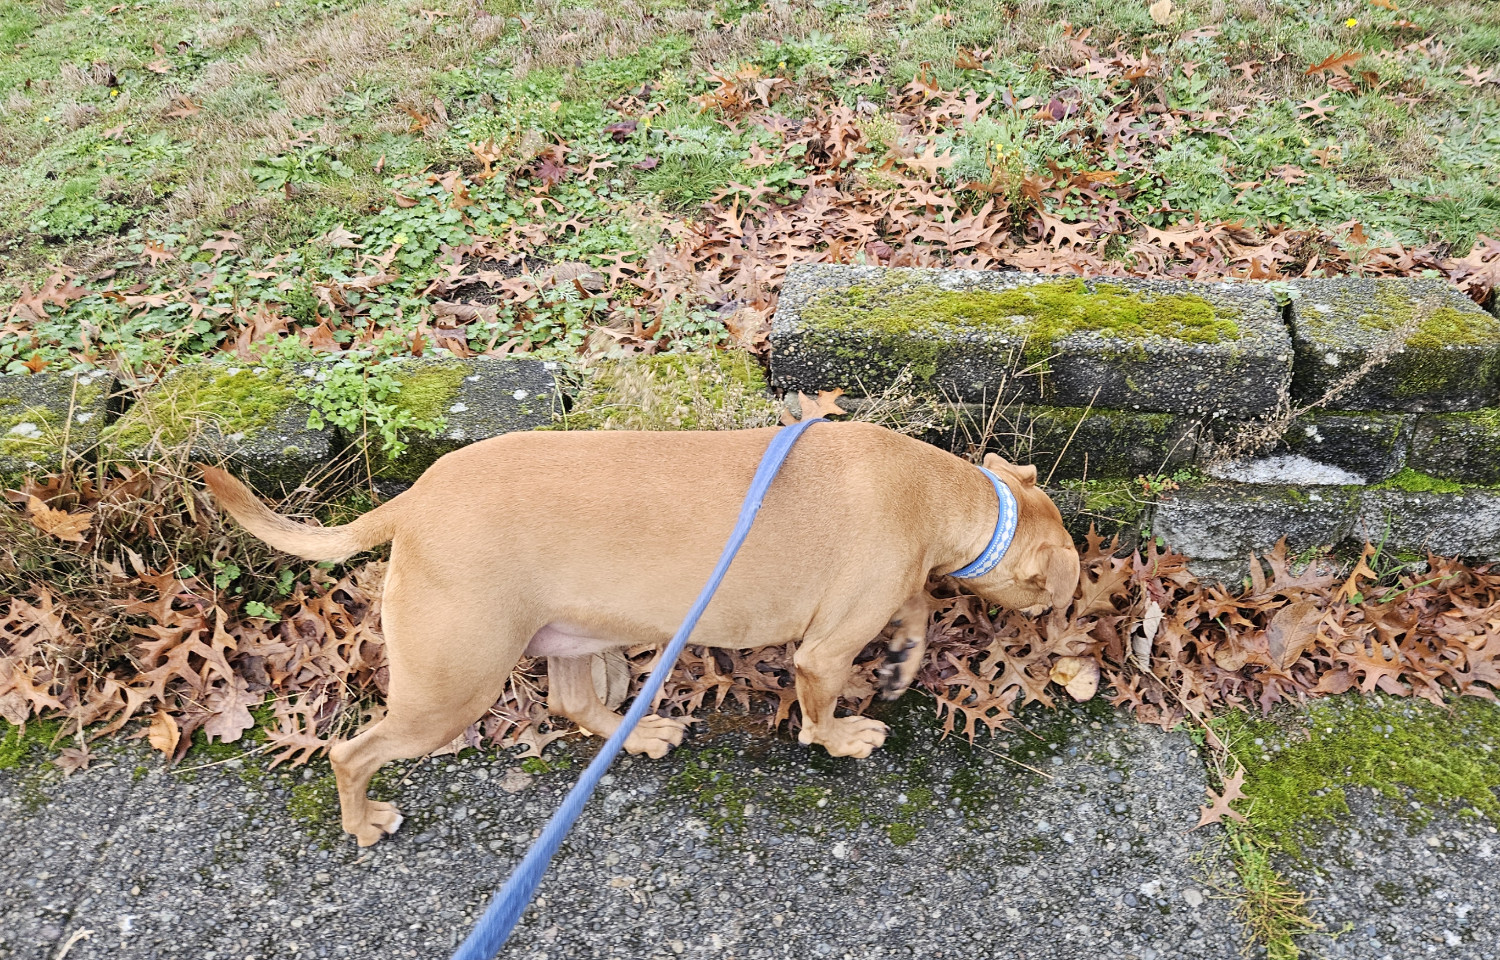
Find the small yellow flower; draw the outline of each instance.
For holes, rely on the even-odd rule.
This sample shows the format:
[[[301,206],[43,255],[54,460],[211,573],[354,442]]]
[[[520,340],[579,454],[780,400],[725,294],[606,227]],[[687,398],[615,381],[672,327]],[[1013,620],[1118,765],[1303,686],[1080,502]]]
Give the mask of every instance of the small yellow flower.
[[[404,233],[399,233],[394,236],[393,241],[396,246],[404,245],[408,239]]]
[[[52,118],[49,116],[44,116],[42,119],[44,123],[48,123],[52,122]]]
[[[120,91],[116,88],[112,88],[110,91],[110,97],[117,97],[120,95]]]
[[[1345,27],[1352,29],[1358,26],[1358,20],[1353,17],[1349,17],[1345,22]]]

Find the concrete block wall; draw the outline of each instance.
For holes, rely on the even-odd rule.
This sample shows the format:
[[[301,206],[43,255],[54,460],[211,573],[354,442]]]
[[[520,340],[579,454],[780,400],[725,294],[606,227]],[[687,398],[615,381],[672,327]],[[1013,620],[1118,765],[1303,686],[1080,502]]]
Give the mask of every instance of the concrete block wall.
[[[332,374],[332,364],[311,363],[300,369],[270,369],[221,360],[177,367],[153,387],[136,393],[123,388],[106,373],[0,376],[0,484],[14,486],[23,476],[56,468],[65,451],[92,458],[99,450],[114,459],[146,460],[188,442],[193,460],[227,463],[269,494],[291,489],[346,456],[358,433],[332,425],[308,426],[313,409],[306,399],[307,391]],[[400,387],[381,400],[397,414],[442,425],[436,434],[407,431],[407,449],[398,456],[383,456],[378,440],[371,445],[370,465],[377,480],[398,483],[410,481],[446,452],[472,442],[514,431],[551,425],[557,393],[556,365],[530,358],[443,358],[400,360],[380,368]]]
[[[977,446],[1038,467],[1077,534],[1094,523],[1107,532],[1156,535],[1192,557],[1202,572],[1230,574],[1285,536],[1292,551],[1374,542],[1392,555],[1441,554],[1500,560],[1500,320],[1439,280],[1420,278],[1330,278],[1280,284],[1040,277],[1013,273],[809,265],[789,269],[772,330],[772,383],[782,390],[808,392],[840,387],[857,405],[905,375],[913,387],[946,397],[952,426],[928,439],[969,453]]]
[[[1074,530],[1157,535],[1192,557],[1201,571],[1232,576],[1252,550],[1264,552],[1285,536],[1293,550],[1376,542],[1391,554],[1439,554],[1500,559],[1500,320],[1440,282],[1423,279],[1317,279],[1284,284],[1040,277],[1013,273],[816,265],[790,269],[772,329],[771,384],[778,393],[842,388],[855,406],[895,384],[944,397],[948,425],[925,438],[967,454],[981,448],[1037,465]],[[356,436],[336,426],[310,427],[306,390],[331,373],[329,364],[273,370],[222,361],[179,368],[152,388],[131,395],[102,372],[0,376],[0,483],[13,487],[23,475],[57,468],[64,449],[146,459],[191,437],[195,457],[229,463],[270,493],[292,488],[347,455]],[[559,397],[555,366],[529,358],[449,358],[410,359],[384,368],[403,386],[389,401],[419,419],[442,418],[438,435],[408,434],[409,447],[400,457],[371,456],[377,480],[405,483],[448,450],[508,431],[550,426]],[[1228,458],[1238,439],[1279,417],[1286,428]]]

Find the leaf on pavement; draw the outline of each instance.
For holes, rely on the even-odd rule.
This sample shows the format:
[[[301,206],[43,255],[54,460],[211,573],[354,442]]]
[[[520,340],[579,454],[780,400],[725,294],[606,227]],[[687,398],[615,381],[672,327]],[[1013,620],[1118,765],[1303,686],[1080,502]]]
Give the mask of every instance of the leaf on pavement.
[[[162,753],[169,758],[174,757],[180,737],[180,730],[175,720],[165,709],[158,711],[153,718],[148,731],[148,742],[152,748]]]
[[[1224,780],[1224,789],[1222,795],[1216,795],[1211,788],[1207,791],[1211,803],[1200,807],[1200,820],[1193,830],[1209,824],[1221,822],[1225,817],[1240,823],[1247,822],[1245,816],[1231,808],[1230,804],[1236,800],[1244,799],[1242,788],[1245,777],[1244,768],[1238,768],[1235,773]]]

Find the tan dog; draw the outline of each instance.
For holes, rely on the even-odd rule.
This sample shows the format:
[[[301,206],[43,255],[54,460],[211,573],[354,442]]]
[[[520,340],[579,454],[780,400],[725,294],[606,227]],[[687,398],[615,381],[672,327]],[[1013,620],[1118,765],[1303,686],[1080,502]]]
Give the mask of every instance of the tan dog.
[[[338,559],[393,540],[382,604],[390,679],[385,718],[329,753],[339,787],[343,827],[366,846],[395,831],[401,819],[395,806],[367,798],[368,780],[387,760],[420,757],[452,741],[496,701],[514,665],[522,655],[548,657],[549,709],[601,736],[612,734],[622,719],[599,701],[591,678],[591,655],[626,645],[666,643],[677,629],[733,529],[742,501],[774,429],[731,432],[536,432],[512,434],[467,446],[440,459],[409,490],[344,527],[311,527],[273,513],[237,480],[221,470],[205,468],[208,487],[247,530],[278,549],[309,559]],[[882,678],[892,697],[909,685],[922,659],[928,618],[924,587],[930,575],[958,570],[985,550],[997,523],[997,495],[989,479],[970,464],[925,443],[862,422],[815,424],[799,441],[772,486],[749,536],[691,638],[695,644],[741,649],[801,640],[794,657],[802,744],[821,743],[832,755],[864,757],[883,743],[888,728],[875,719],[834,714],[857,652],[892,622],[899,624],[891,646],[896,662]],[[1014,543],[998,568],[965,584],[992,603],[1032,612],[1069,604],[1080,576],[1079,557],[1054,505],[1035,484],[1036,472],[990,455],[985,462],[1015,493],[1019,517]],[[684,721],[648,714],[624,744],[627,751],[661,757],[684,737]]]

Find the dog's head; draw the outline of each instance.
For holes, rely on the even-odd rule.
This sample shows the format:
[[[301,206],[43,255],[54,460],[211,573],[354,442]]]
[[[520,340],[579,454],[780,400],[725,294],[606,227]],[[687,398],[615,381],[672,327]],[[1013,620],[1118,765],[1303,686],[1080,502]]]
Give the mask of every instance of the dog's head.
[[[1018,520],[1016,536],[1003,561],[987,575],[964,582],[987,601],[1035,616],[1052,608],[1065,611],[1074,597],[1081,574],[1081,564],[1077,550],[1056,506],[1038,485],[1035,466],[1011,464],[997,455],[988,454],[983,465],[1007,484],[1017,500]]]

